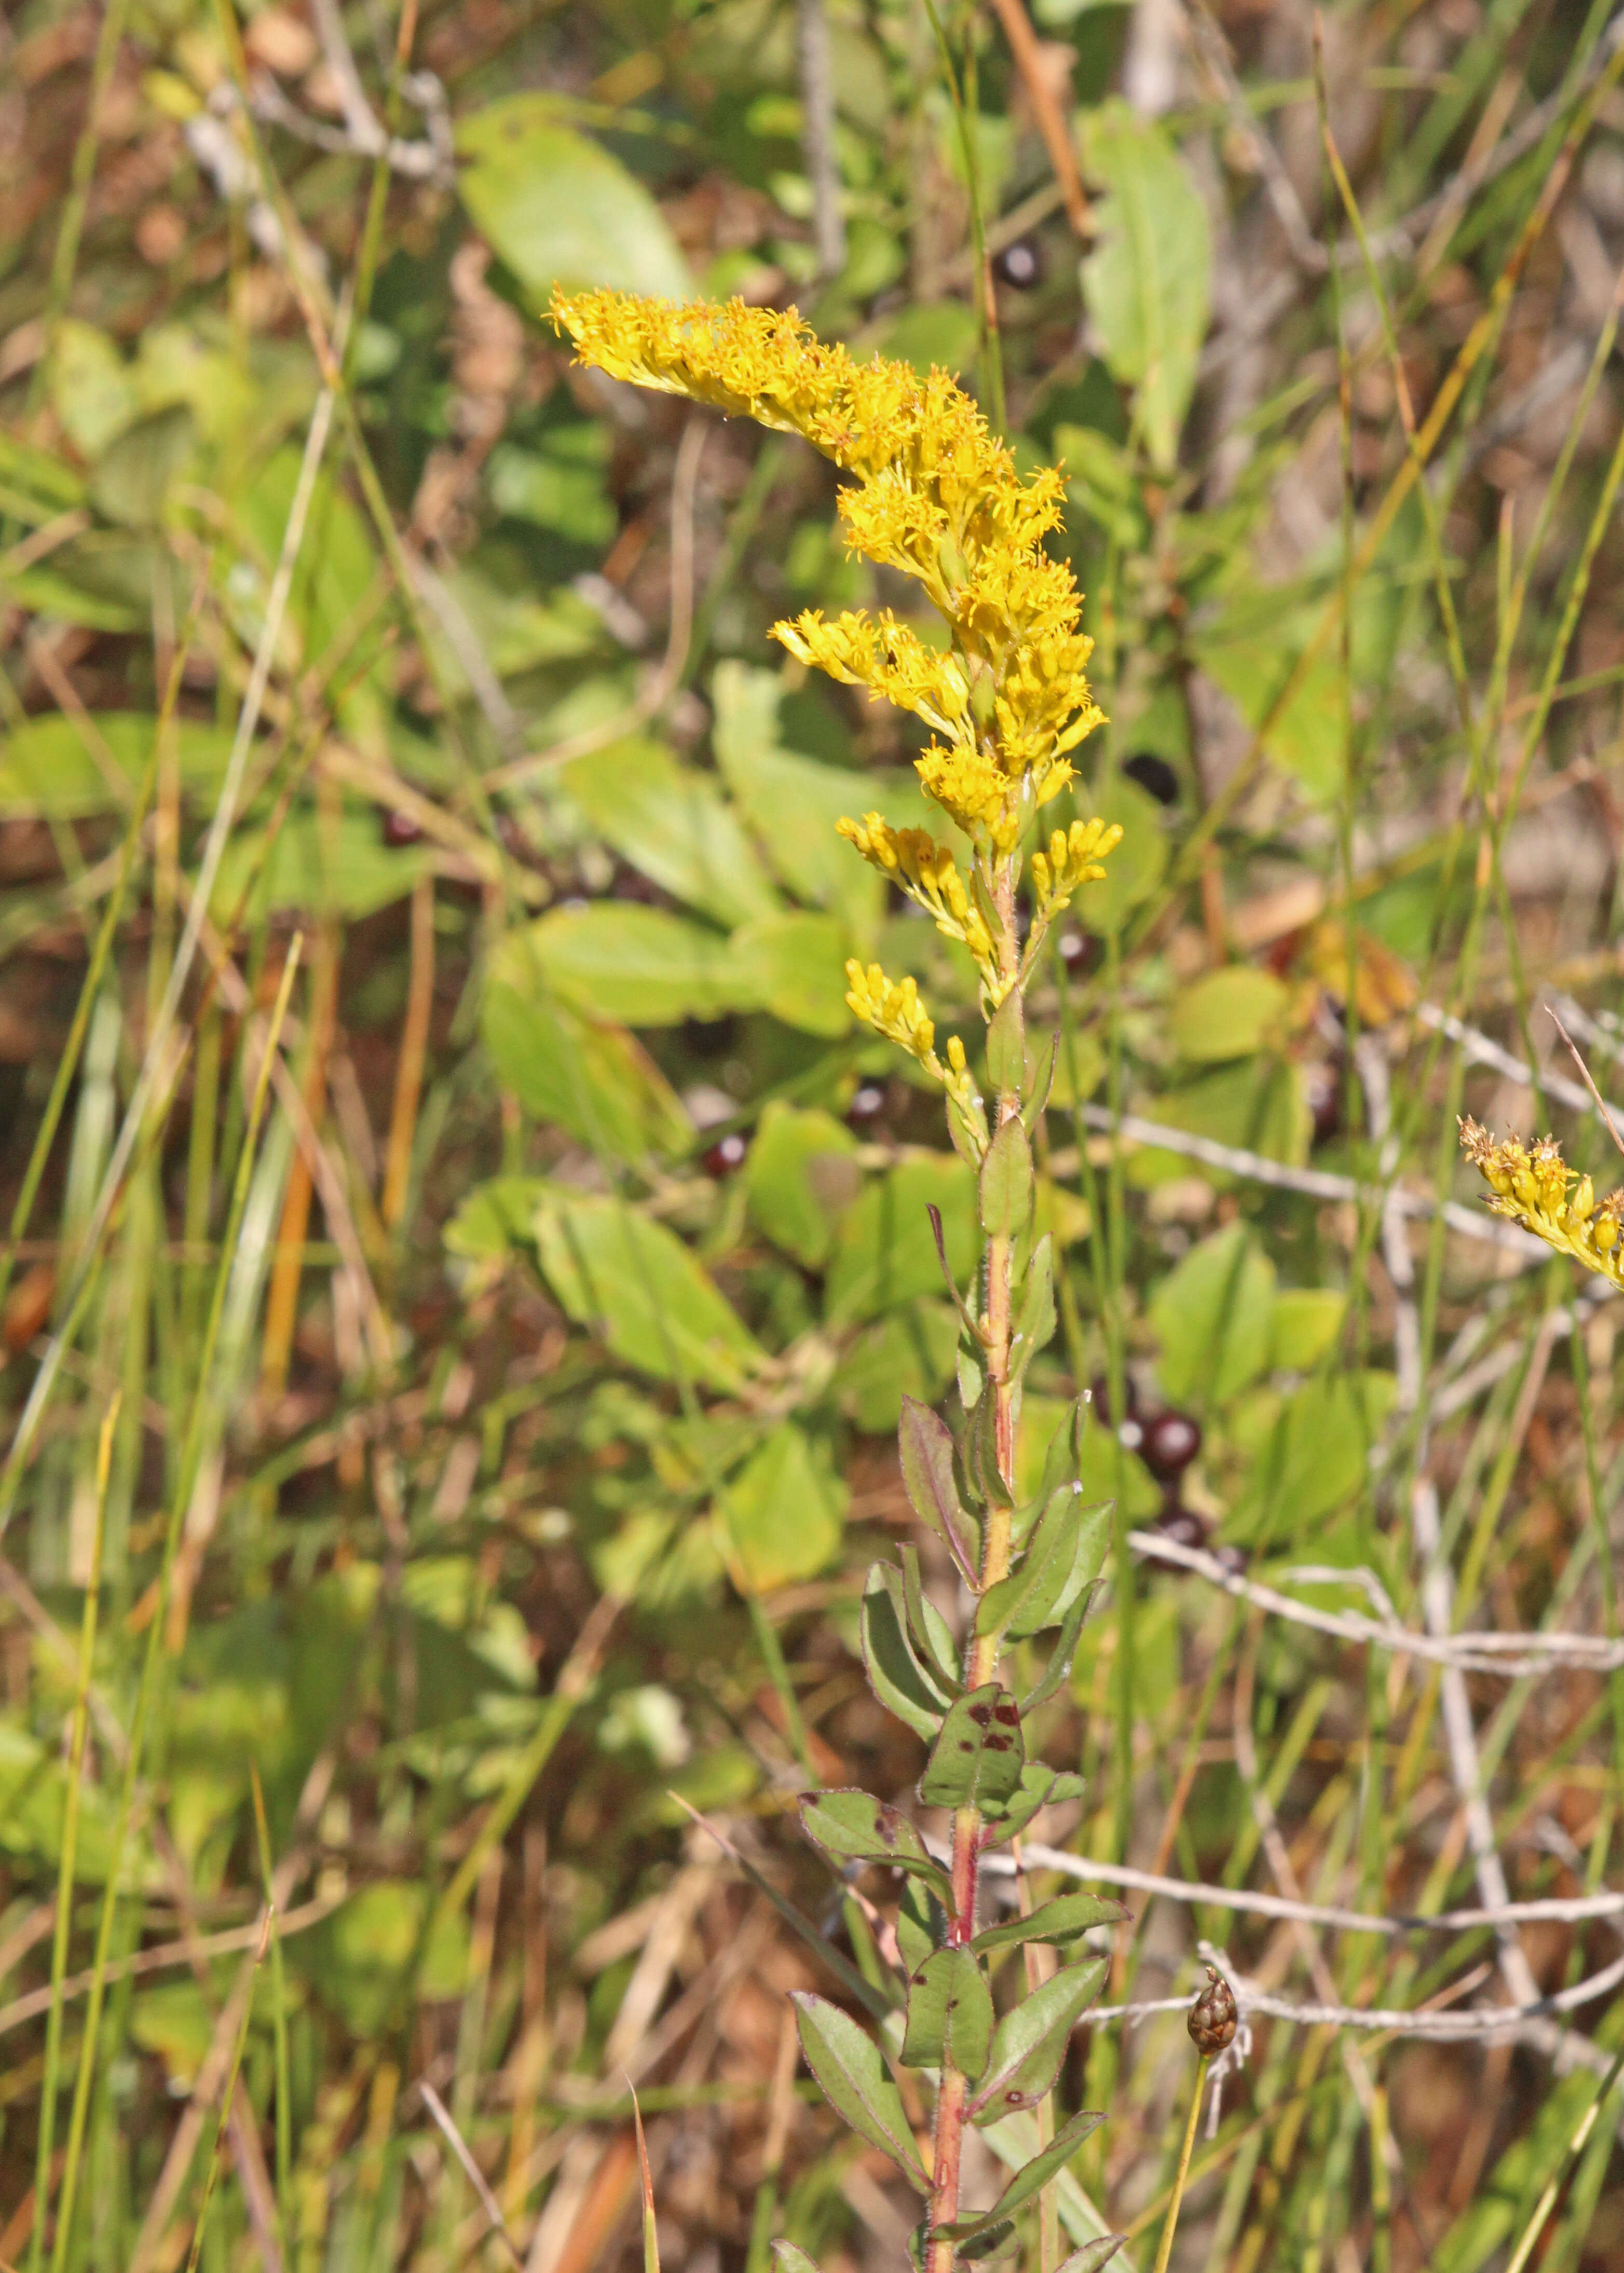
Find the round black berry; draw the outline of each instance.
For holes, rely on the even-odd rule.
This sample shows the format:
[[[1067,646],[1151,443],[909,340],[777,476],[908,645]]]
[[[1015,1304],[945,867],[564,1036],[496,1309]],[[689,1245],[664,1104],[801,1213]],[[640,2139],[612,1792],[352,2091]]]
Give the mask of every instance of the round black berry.
[[[1199,1453],[1203,1436],[1199,1422],[1184,1414],[1170,1409],[1157,1415],[1145,1425],[1140,1453],[1154,1477],[1165,1483],[1174,1482]]]
[[[864,1083],[855,1091],[847,1106],[846,1117],[850,1124],[855,1127],[867,1126],[879,1120],[885,1113],[887,1099],[885,1089],[878,1084]]]
[[[722,1178],[736,1171],[744,1162],[748,1151],[747,1140],[741,1133],[732,1132],[718,1139],[703,1155],[703,1166],[706,1173],[713,1178]]]
[[[1130,756],[1123,763],[1122,771],[1162,806],[1172,806],[1177,802],[1179,792],[1179,777],[1174,767],[1164,758],[1155,753],[1141,752]]]
[[[392,847],[407,847],[421,840],[424,832],[417,821],[403,810],[390,810],[384,816],[382,829],[384,843]]]
[[[1206,1528],[1199,1517],[1190,1511],[1176,1504],[1166,1510],[1156,1520],[1155,1530],[1173,1542],[1187,1548],[1201,1548],[1206,1539]]]
[[[997,280],[1016,290],[1030,290],[1041,281],[1042,274],[1041,257],[1035,244],[1028,239],[1019,239],[1003,249],[994,259],[993,268]]]

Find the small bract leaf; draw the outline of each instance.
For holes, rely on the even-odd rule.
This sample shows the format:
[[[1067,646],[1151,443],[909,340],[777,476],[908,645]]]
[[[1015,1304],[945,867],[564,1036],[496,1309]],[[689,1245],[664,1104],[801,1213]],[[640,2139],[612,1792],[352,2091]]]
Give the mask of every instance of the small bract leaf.
[[[816,2082],[836,2111],[861,2138],[891,2157],[912,2184],[925,2194],[930,2191],[908,2124],[901,2097],[877,2046],[847,2014],[810,1992],[792,1992],[802,2049]]]
[[[1020,1377],[1034,1354],[1049,1342],[1056,1324],[1053,1291],[1053,1246],[1050,1235],[1045,1233],[1034,1248],[1019,1302],[1011,1351],[1011,1364],[1016,1378]]]
[[[1019,1094],[1024,1086],[1026,1069],[1021,991],[1012,988],[988,1025],[986,1045],[989,1091]]]
[[[1082,1797],[1086,1788],[1085,1780],[1073,1771],[1053,1771],[1039,1762],[1024,1768],[1020,1786],[1006,1806],[995,1816],[984,1834],[988,1844],[1003,1844],[1018,1834],[1045,1805]]]
[[[778,2239],[772,2243],[774,2254],[783,2273],[819,2273],[819,2269],[807,2253],[788,2240]]]
[[[963,1685],[955,1669],[956,1654],[946,1622],[924,1594],[920,1573],[917,1552],[911,1543],[905,1543],[900,1551],[906,1627],[920,1660],[930,1677],[951,1695],[959,1694]]]
[[[918,1789],[924,1804],[953,1808],[964,1805],[1000,1806],[1019,1789],[1025,1758],[1019,1714],[1012,1696],[997,1683],[990,1683],[955,1700],[944,1722]]]

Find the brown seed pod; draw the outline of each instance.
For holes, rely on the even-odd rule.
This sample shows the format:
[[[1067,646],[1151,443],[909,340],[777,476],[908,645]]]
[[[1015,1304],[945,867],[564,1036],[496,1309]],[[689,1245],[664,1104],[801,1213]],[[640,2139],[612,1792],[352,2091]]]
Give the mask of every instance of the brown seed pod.
[[[1199,2052],[1207,2058],[1226,2050],[1236,2036],[1238,2016],[1236,2000],[1229,1984],[1215,1969],[1207,1966],[1208,1982],[1187,2014],[1187,2031]]]

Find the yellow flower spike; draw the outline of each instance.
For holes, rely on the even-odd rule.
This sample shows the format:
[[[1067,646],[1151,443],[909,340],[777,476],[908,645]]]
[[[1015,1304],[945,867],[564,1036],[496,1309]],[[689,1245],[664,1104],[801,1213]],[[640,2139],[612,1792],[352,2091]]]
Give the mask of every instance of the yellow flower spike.
[[[837,822],[837,829],[868,860],[906,890],[909,897],[933,917],[943,935],[965,942],[979,964],[986,965],[992,957],[992,941],[984,919],[974,904],[949,847],[937,844],[926,830],[892,829],[878,813],[870,812],[861,824],[846,817]]]
[[[934,1024],[919,999],[916,981],[910,975],[893,984],[876,963],[865,967],[853,958],[846,964],[848,989],[846,1001],[855,1016],[886,1038],[896,1042],[940,1079],[944,1071],[934,1052]]]
[[[1619,1251],[1620,1227],[1624,1219],[1624,1187],[1613,1190],[1598,1207],[1590,1177],[1580,1178],[1570,1199],[1568,1189],[1572,1175],[1553,1137],[1546,1136],[1530,1147],[1514,1135],[1496,1145],[1482,1126],[1468,1116],[1459,1122],[1462,1146],[1493,1193],[1488,1205],[1560,1250],[1624,1288],[1624,1254]]]

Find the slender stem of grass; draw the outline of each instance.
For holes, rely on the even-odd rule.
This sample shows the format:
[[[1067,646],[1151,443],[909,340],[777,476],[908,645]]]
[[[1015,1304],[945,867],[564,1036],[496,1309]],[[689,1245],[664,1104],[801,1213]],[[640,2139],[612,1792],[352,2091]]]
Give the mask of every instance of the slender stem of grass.
[[[242,2014],[229,2073],[222,2098],[214,2143],[207,2161],[203,2191],[184,2273],[198,2273],[205,2232],[229,2130],[229,2122],[252,2014],[254,1995],[270,1937],[274,1910],[268,1907],[254,1962],[253,1975],[244,2000]]]
[[[1204,2054],[1198,2062],[1196,2079],[1175,2181],[1153,2273],[1167,2273],[1192,2157],[1210,2059]]]
[[[289,953],[265,1040],[209,1313],[199,1359],[196,1390],[169,1512],[154,1614],[149,1623],[117,1819],[109,1859],[67,2143],[50,2273],[64,2273],[70,2247],[78,2174],[83,2149],[113,1932],[162,1638],[169,1580],[197,1470],[225,1294],[244,1211],[275,1058],[302,949],[302,938],[296,934]]]
[[[293,2240],[292,2139],[290,2068],[286,2015],[286,1995],[281,1927],[274,1903],[274,1878],[267,1819],[257,1764],[251,1761],[250,1769],[259,1854],[267,1916],[270,1920],[275,2107],[275,2151],[276,2194],[284,2254],[290,2254]]]
[[[59,2088],[66,1966],[71,1929],[84,1764],[88,1727],[88,1703],[96,1642],[106,1509],[112,1451],[121,1399],[116,1392],[102,1425],[96,1460],[94,1525],[90,1566],[85,1594],[71,1737],[52,1956],[51,2003],[48,2022],[36,2164],[34,2217],[29,2255],[30,2273],[40,2273],[43,2259],[56,2112]]]
[[[1590,2104],[1571,2137],[1560,2164],[1545,2187],[1507,2266],[1505,2273],[1522,2273],[1559,2198],[1624,2067],[1624,2048],[1620,2048]]]

